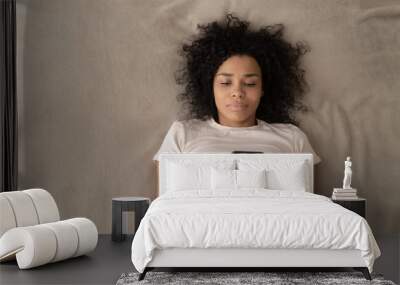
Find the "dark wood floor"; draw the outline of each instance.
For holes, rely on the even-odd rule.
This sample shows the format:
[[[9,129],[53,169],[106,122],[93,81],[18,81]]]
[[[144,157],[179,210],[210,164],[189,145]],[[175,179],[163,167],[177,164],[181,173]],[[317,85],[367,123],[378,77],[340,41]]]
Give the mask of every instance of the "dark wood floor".
[[[0,285],[17,284],[115,284],[122,273],[135,271],[130,258],[131,239],[128,239],[123,242],[118,243],[112,242],[110,235],[100,235],[98,244],[96,250],[86,256],[83,256],[58,262],[27,270],[19,270],[16,262],[9,262],[0,264]]]
[[[115,284],[121,274],[125,272],[133,272],[134,268],[131,262],[130,256],[131,238],[119,243],[112,242],[110,235],[100,235],[97,249],[87,256],[83,256],[27,270],[19,270],[16,262],[9,262],[0,264],[0,285],[17,284]],[[385,278],[393,281],[399,284],[400,265],[399,261],[400,255],[400,238],[395,236],[390,237],[377,237],[378,243],[382,251],[382,257],[377,260],[375,264],[374,272],[384,274]]]

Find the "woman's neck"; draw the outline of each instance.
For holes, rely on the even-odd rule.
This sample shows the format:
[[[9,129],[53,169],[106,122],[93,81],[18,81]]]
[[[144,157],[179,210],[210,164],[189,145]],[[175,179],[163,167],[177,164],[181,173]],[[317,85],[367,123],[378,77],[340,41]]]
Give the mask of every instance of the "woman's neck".
[[[250,118],[246,120],[242,121],[234,121],[225,119],[221,117],[218,117],[218,121],[217,122],[221,125],[229,127],[235,127],[239,128],[244,127],[251,127],[257,125],[257,121],[255,117],[254,118]]]

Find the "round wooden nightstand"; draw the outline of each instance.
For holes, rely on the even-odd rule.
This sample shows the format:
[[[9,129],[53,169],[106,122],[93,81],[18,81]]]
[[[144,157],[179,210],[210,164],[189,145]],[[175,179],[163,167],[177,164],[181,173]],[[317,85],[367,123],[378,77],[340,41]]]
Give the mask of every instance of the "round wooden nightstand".
[[[125,235],[122,232],[122,213],[126,211],[135,211],[135,233],[139,225],[141,220],[144,216],[150,204],[150,199],[143,197],[117,197],[112,199],[112,241],[122,241],[125,239]]]

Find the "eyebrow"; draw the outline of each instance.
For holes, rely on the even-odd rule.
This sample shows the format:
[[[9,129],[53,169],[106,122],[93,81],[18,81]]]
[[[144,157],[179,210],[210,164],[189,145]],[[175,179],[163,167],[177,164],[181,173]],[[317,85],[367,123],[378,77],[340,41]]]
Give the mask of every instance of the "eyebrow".
[[[248,73],[243,75],[246,77],[258,77],[260,76],[256,73]],[[231,73],[218,73],[217,76],[226,76],[230,77],[234,75]]]

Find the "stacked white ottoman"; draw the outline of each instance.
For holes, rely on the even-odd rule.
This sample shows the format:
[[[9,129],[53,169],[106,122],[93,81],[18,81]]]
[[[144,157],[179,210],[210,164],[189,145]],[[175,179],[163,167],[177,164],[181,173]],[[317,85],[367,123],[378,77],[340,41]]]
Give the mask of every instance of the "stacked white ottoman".
[[[5,192],[0,193],[0,261],[4,261],[16,258],[18,265],[20,269],[27,269],[45,264],[83,255],[95,249],[98,239],[98,232],[94,223],[86,218],[76,218],[60,221],[59,211],[53,198],[47,190],[39,189],[28,189],[30,190]]]

